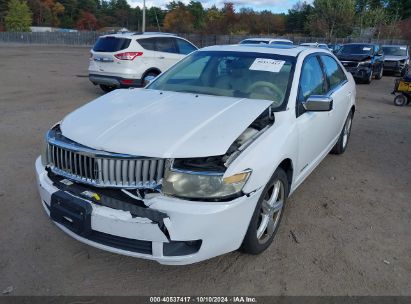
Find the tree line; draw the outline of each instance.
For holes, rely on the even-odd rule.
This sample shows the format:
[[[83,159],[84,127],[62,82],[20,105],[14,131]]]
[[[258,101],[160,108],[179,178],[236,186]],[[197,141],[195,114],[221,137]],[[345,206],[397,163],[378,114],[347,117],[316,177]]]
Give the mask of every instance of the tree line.
[[[187,5],[180,1],[170,1],[166,8],[154,7],[148,8],[146,12],[146,30],[165,31],[180,33],[231,34],[254,35],[276,35],[295,34],[311,36],[319,36],[327,38],[369,35],[381,37],[386,36],[392,37],[400,35],[400,24],[411,17],[411,0],[315,0],[311,3],[301,1],[296,4],[286,13],[278,14],[268,11],[256,11],[251,8],[243,8],[237,9],[232,2],[226,2],[222,8],[214,6],[205,9],[201,2],[192,0]],[[0,30],[17,31],[29,31],[29,26],[45,26],[93,31],[111,27],[118,28],[126,28],[133,31],[140,31],[142,27],[142,8],[138,7],[132,8],[126,0],[0,0]]]

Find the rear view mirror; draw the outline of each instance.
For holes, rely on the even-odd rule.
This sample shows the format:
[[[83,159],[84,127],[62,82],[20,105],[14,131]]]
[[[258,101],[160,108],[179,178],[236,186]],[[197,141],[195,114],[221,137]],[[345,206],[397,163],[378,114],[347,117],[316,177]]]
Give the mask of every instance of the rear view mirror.
[[[306,101],[302,103],[305,110],[311,112],[316,112],[331,111],[333,107],[333,99],[330,97],[319,95],[313,95],[309,97],[308,97],[307,101]]]

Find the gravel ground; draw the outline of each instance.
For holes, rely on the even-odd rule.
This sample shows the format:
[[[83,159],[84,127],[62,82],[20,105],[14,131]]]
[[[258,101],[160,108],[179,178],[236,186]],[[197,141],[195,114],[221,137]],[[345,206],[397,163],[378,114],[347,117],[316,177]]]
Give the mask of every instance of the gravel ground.
[[[50,126],[76,108],[101,95],[100,89],[90,84],[87,78],[88,49],[82,48],[10,46],[0,45],[0,200],[2,208],[0,214],[0,290],[15,295],[125,295],[182,294],[305,295],[411,295],[411,167],[410,156],[411,106],[401,108],[393,106],[391,92],[394,78],[388,76],[369,85],[358,85],[358,104],[350,144],[344,156],[328,156],[290,198],[282,225],[271,247],[260,256],[249,256],[235,252],[193,265],[178,267],[163,266],[153,262],[107,253],[82,244],[64,234],[48,219],[40,203],[34,176],[34,160],[40,154],[43,135]]]

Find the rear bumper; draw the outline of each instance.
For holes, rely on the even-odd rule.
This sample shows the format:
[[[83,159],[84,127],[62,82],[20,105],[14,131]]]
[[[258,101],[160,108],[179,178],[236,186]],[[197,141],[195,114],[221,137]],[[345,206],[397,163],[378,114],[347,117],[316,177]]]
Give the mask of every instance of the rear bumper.
[[[143,201],[154,212],[160,212],[168,216],[163,220],[167,233],[157,224],[145,217],[134,217],[128,212],[99,205],[89,202],[91,207],[90,218],[91,235],[84,236],[55,221],[54,222],[57,226],[69,235],[82,242],[97,248],[120,254],[157,261],[162,264],[176,265],[191,264],[239,249],[245,235],[252,215],[262,190],[260,189],[251,194],[243,196],[228,202],[204,202],[188,201],[159,195]],[[49,177],[39,157],[35,163],[37,184],[43,206],[46,212],[50,216],[52,196],[60,191]]]
[[[104,85],[115,88],[121,88],[136,87],[141,86],[141,79],[136,79],[124,78],[120,77],[103,75],[93,74],[89,74],[89,80],[95,85]]]

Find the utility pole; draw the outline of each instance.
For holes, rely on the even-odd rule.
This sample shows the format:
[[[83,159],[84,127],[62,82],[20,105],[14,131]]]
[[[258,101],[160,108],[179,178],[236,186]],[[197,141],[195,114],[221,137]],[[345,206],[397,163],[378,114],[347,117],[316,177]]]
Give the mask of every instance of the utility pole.
[[[147,1],[143,0],[143,15],[142,28],[142,32],[144,33],[146,29],[146,2]]]

